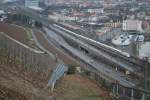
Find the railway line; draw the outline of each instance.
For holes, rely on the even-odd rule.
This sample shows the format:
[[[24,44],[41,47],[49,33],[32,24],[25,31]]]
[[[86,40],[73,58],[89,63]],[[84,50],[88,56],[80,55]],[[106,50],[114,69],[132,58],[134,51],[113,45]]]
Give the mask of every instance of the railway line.
[[[63,30],[65,32],[70,33],[68,34],[79,39],[82,41],[86,42],[87,43],[91,45],[87,45],[85,46],[85,44],[81,44],[84,45],[84,49],[86,47],[87,48],[91,50],[92,51],[88,51],[94,53],[96,54],[94,55],[98,55],[104,58],[110,62],[114,63],[115,64],[119,66],[117,67],[121,67],[125,70],[127,70],[139,76],[143,76],[140,74],[139,74],[141,67],[142,66],[138,66],[133,63],[127,61],[123,61],[125,60],[120,57],[124,57],[129,58],[130,56],[129,54],[125,52],[121,52],[120,50],[114,48],[101,43],[88,38],[81,35],[79,35],[73,32],[62,27],[58,25],[54,24],[54,26],[55,26],[59,29]],[[74,42],[79,42],[75,40],[77,39],[74,39]],[[96,49],[92,47],[92,46],[96,47]],[[111,49],[111,51],[107,51],[109,50]],[[59,32],[62,33],[64,32]],[[80,44],[82,43],[77,43]],[[53,28],[54,30],[54,27]]]
[[[75,49],[69,45],[65,41],[62,37],[61,39],[59,35],[59,39],[58,37],[52,37],[56,39],[54,40],[58,42],[56,43],[60,43],[58,44],[63,47],[65,50],[69,52],[75,56],[79,59],[83,61],[83,62],[89,64],[87,65],[91,66],[100,72],[102,76],[103,76],[109,80],[110,78],[112,82],[113,81],[118,80],[119,83],[127,87],[131,87],[135,86],[135,84],[129,81],[124,77],[121,76],[125,76],[121,73],[119,73],[110,68],[109,67],[109,66],[103,63],[98,61],[90,62],[88,61],[92,59],[92,58],[87,55],[84,54],[80,51],[76,49]],[[50,35],[50,34],[54,34],[52,35],[57,34],[53,32],[53,33],[47,29],[46,31],[47,35],[48,35],[52,38]]]
[[[78,58],[83,62],[89,64],[87,65],[91,66],[91,68],[87,68],[91,71],[93,70],[93,68],[97,70],[93,72],[96,73],[97,73],[98,70],[99,74],[99,75],[108,81],[110,81],[116,83],[116,82],[121,85],[128,88],[131,94],[132,94],[134,90],[136,91],[140,91],[142,93],[148,93],[149,95],[149,92],[144,90],[144,89],[141,88],[143,87],[139,87],[140,82],[141,82],[139,77],[129,76],[129,77],[125,75],[119,71],[116,71],[111,68],[110,68],[109,64],[104,62],[98,61],[94,59],[87,55],[88,56],[84,57],[85,55],[84,53],[84,55],[78,52],[81,51],[80,52],[82,51],[80,50],[77,52],[74,52],[73,48],[69,46],[63,45],[63,42],[61,42],[60,45],[68,52],[69,52],[74,55]],[[61,31],[58,31],[60,29],[57,29],[57,31],[55,30],[55,34],[57,34],[61,36],[64,38],[68,38],[70,39],[69,37],[61,35],[60,34],[61,32],[61,34],[65,32]],[[80,39],[79,41],[76,37],[75,40],[73,39],[70,40],[74,41],[78,41],[79,43]],[[88,62],[92,60],[93,60],[92,62]],[[52,29],[55,29],[54,26]],[[82,44],[81,41],[80,43]],[[91,58],[88,58],[89,57]]]
[[[141,69],[143,69],[143,66],[145,62],[143,60],[133,57],[129,54],[125,52],[122,52],[122,51],[112,47],[96,41],[91,39],[75,33],[76,32],[74,32],[63,27],[63,25],[61,25],[58,23],[44,18],[44,19],[38,16],[35,12],[33,13],[30,12],[32,11],[27,11],[27,10],[23,8],[23,10],[21,7],[22,11],[20,12],[19,10],[19,14],[20,13],[24,12],[22,13],[24,14],[31,17],[36,20],[37,20],[43,24],[43,26],[49,27],[49,25],[52,25],[63,30],[68,33],[81,39],[81,40],[86,42],[90,44],[91,45],[95,44],[93,45],[100,50],[104,50],[106,52],[110,55],[112,55],[116,58],[114,59],[118,59],[123,61],[123,63],[125,63],[131,67],[126,66],[122,66],[122,68],[124,68],[126,70],[133,72],[138,75],[140,76],[142,76],[138,74],[141,73]],[[130,70],[133,69],[135,70]]]
[[[78,37],[81,38],[82,41],[84,41],[89,44],[94,46],[95,47],[96,47],[101,50],[103,50],[110,54],[111,55],[112,55],[116,56],[117,54],[117,58],[118,57],[126,61],[127,62],[133,63],[132,64],[137,66],[142,67],[145,62],[145,61],[136,57],[134,57],[128,53],[126,52],[124,52],[111,46],[109,46],[105,44],[91,39],[76,33],[77,32],[74,32],[69,28],[66,27],[61,24],[55,24],[55,26],[60,28],[65,31],[72,34],[73,35]]]

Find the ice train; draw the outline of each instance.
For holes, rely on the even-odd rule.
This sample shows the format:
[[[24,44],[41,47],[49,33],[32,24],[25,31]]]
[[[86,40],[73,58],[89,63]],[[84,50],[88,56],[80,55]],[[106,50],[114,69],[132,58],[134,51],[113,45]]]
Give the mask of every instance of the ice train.
[[[73,35],[83,39],[91,42],[95,44],[97,44],[97,45],[112,51],[116,53],[118,53],[124,56],[129,57],[130,57],[130,54],[126,52],[124,52],[120,50],[113,47],[107,45],[103,43],[101,43],[92,39],[86,37],[78,34],[67,29],[62,27],[62,26],[55,24],[53,24],[54,26],[69,33]]]

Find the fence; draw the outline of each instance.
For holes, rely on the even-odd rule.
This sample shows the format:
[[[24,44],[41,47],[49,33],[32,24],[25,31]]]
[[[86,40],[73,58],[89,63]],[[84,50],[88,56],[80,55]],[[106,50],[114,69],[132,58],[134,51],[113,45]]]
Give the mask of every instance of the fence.
[[[53,89],[55,84],[57,80],[58,80],[63,76],[66,71],[68,71],[68,67],[62,64],[59,64],[55,70],[53,72],[52,76],[51,76],[49,81],[47,85],[49,88],[50,86],[53,91]]]
[[[31,73],[32,77],[45,81],[47,81],[52,72],[52,71],[57,64],[56,60],[51,58],[51,56],[44,52],[33,49],[15,40],[7,35],[3,33],[0,33],[0,50],[2,49],[6,51],[4,52],[7,52],[10,57],[15,60],[16,59],[20,59],[21,63],[21,67],[23,70],[24,68],[27,73]]]

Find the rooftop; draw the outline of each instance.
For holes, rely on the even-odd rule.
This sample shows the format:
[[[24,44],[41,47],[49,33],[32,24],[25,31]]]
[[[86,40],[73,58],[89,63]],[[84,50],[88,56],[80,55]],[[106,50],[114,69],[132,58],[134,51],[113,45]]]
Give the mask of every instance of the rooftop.
[[[2,10],[0,10],[0,14],[4,14],[5,12]]]
[[[39,11],[43,11],[43,9],[39,7],[33,6],[29,6],[28,8]]]

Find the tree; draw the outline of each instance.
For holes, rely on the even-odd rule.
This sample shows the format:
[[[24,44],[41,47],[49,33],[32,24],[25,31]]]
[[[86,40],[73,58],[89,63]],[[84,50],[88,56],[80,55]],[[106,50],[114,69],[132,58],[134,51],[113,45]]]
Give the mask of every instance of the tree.
[[[70,66],[69,66],[67,74],[75,74],[76,70],[76,67],[72,65]]]

